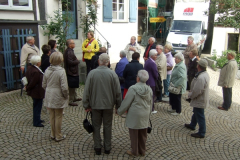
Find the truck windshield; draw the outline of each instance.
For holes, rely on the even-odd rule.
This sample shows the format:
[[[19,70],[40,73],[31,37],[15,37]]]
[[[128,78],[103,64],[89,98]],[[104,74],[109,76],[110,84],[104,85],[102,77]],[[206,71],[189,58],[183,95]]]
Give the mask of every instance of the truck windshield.
[[[192,21],[178,20],[174,20],[171,27],[170,31],[173,32],[180,32],[195,33],[200,33],[201,27],[201,21]]]

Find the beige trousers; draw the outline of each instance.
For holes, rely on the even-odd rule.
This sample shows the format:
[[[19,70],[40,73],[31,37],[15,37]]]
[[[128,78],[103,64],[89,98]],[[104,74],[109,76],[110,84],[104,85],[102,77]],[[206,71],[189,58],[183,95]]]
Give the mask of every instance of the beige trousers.
[[[69,103],[70,103],[79,98],[78,96],[77,89],[78,88],[69,88]]]
[[[145,155],[146,148],[147,132],[147,128],[145,129],[131,129],[129,128],[130,139],[131,141],[132,154],[136,156],[141,155]]]
[[[62,135],[61,131],[62,121],[63,112],[63,108],[56,109],[50,108],[49,109],[50,115],[51,131],[51,137],[54,137],[56,139],[61,139],[63,135]]]

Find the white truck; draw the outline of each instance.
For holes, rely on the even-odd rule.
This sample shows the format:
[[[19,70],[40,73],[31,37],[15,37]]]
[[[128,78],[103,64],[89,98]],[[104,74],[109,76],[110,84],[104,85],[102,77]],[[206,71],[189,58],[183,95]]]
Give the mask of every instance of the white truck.
[[[172,53],[173,54],[184,51],[187,46],[187,42],[188,36],[192,36],[194,39],[194,43],[198,45],[198,49],[199,55],[200,55],[205,43],[207,28],[207,24],[208,18],[206,14],[204,13],[208,10],[209,6],[209,2],[206,2],[206,0],[196,0],[193,2],[195,0],[189,0],[186,2],[187,0],[176,0],[175,2],[174,11],[174,15],[166,42],[167,43],[171,44],[173,48]]]

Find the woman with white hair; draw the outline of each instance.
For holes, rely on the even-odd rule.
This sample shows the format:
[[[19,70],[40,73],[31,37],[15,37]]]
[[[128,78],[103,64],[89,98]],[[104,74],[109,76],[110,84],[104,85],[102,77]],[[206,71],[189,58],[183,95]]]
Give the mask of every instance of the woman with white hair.
[[[137,76],[136,80],[137,82],[136,84],[130,87],[121,105],[118,109],[117,111],[119,115],[121,115],[127,111],[126,121],[126,125],[129,129],[130,138],[131,142],[131,148],[132,150],[127,151],[127,155],[128,154],[132,156],[139,156],[137,155],[145,156],[146,146],[147,134],[147,130],[150,116],[152,109],[152,94],[153,96],[152,90],[147,84],[146,86],[146,82],[149,78],[148,72],[145,70],[139,70]]]
[[[181,97],[184,92],[185,94],[187,82],[187,70],[185,65],[183,61],[184,61],[184,57],[182,53],[178,53],[176,54],[175,55],[175,62],[176,64],[172,72],[170,81],[169,92],[169,102],[172,108],[170,111],[172,115],[180,115],[181,113]]]
[[[26,87],[27,95],[31,96],[33,100],[33,126],[38,127],[44,127],[44,125],[42,123],[45,121],[41,120],[41,112],[43,100],[45,93],[44,89],[42,87],[43,72],[42,71],[39,67],[41,66],[41,57],[39,56],[32,56],[30,61],[31,65],[29,65],[27,69],[26,76],[28,83]]]

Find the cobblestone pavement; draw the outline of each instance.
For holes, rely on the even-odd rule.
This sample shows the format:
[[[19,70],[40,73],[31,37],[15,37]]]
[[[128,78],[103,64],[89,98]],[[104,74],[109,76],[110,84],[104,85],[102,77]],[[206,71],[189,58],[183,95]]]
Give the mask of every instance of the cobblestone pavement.
[[[69,107],[64,110],[65,114],[63,120],[63,124],[62,129],[63,133],[67,135],[66,139],[60,142],[50,141],[50,131],[49,116],[44,108],[42,112],[42,119],[46,121],[44,128],[37,128],[32,126],[32,99],[25,94],[21,98],[19,90],[0,94],[0,150],[0,159],[120,159],[134,159],[126,154],[126,150],[130,149],[130,144],[128,130],[125,125],[125,119],[115,115],[113,121],[112,149],[110,155],[103,154],[99,156],[94,155],[92,135],[87,134],[82,126],[82,122],[85,116],[84,110],[80,101],[78,107]],[[182,115],[177,117],[170,115],[167,111],[168,103],[157,103],[156,106],[157,113],[151,116],[153,127],[152,133],[148,135],[146,156],[134,158],[137,159],[225,159],[240,159],[240,110],[239,106],[240,90],[240,81],[237,80],[233,89],[233,103],[231,109],[227,112],[216,109],[222,102],[222,95],[221,88],[217,86],[217,82],[219,73],[208,69],[211,78],[210,105],[205,111],[207,127],[206,137],[202,139],[191,138],[190,134],[195,132],[184,128],[183,124],[191,122],[192,109],[184,99],[187,94],[183,95],[182,106]],[[79,89],[81,97],[83,93],[83,85]]]

